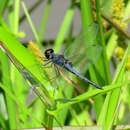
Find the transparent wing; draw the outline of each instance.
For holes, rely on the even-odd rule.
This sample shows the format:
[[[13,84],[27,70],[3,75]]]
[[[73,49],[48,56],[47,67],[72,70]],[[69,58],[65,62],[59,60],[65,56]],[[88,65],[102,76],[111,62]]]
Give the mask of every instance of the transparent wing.
[[[70,60],[71,61],[72,61],[73,66],[81,72],[83,71],[84,72],[91,64],[95,64],[95,63],[101,54],[102,50],[102,47],[101,46],[97,44],[98,25],[97,24],[93,24],[89,26],[87,27],[89,28],[87,28],[85,33],[80,33],[76,39],[75,41],[68,45],[68,44],[65,45],[64,50],[64,56]]]
[[[74,55],[74,53],[81,50],[81,46],[82,48],[83,46],[88,48],[88,47],[96,44],[95,41],[97,37],[98,31],[98,25],[96,24],[91,24],[93,25],[89,25],[88,28],[87,28],[85,33],[83,33],[81,32],[74,41],[70,44],[68,44],[66,43],[64,48],[64,52],[63,52],[65,56],[72,55]]]

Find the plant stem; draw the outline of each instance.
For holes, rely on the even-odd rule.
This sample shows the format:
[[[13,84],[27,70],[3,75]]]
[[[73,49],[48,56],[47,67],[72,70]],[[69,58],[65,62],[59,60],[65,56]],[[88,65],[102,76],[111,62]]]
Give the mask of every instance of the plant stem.
[[[105,42],[103,32],[102,19],[100,9],[100,5],[99,0],[96,0],[96,12],[97,16],[96,14],[97,18],[97,21],[99,25],[99,35],[100,41],[103,47],[103,56],[104,60],[101,61],[105,62],[102,64],[106,65],[104,67],[104,76],[107,77],[103,79],[106,79],[106,84],[107,84],[111,81],[110,74],[109,66],[107,65],[109,65],[107,57],[106,50]]]

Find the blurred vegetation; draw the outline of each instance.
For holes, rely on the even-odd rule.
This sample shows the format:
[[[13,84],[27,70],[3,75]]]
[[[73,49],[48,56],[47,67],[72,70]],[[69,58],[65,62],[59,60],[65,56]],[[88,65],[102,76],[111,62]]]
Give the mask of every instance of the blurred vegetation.
[[[44,11],[40,14],[42,19],[37,30],[30,16],[32,12],[38,8],[40,4],[42,4],[43,0],[37,0],[32,7],[27,8],[25,3],[21,0],[1,0],[0,4],[0,67],[0,127],[4,130],[10,130],[26,128],[41,128],[45,127],[47,129],[56,126],[101,126],[104,130],[111,129],[116,125],[124,125],[129,124],[130,120],[130,76],[130,47],[129,42],[130,36],[127,30],[129,21],[130,7],[130,0],[92,0],[70,1],[70,2],[58,31],[57,36],[51,41],[44,40],[44,36],[47,28],[48,19],[51,13],[52,5],[53,4],[51,0],[43,1],[45,2]],[[66,47],[73,49],[74,48],[78,48],[78,50],[75,49],[68,53],[73,56],[72,52],[76,53],[85,47],[84,56],[85,58],[89,49],[86,45],[94,43],[102,48],[101,54],[94,64],[85,70],[83,74],[91,80],[102,86],[103,90],[96,89],[92,86],[85,83],[69,73],[66,77],[62,72],[59,78],[52,80],[50,76],[53,72],[50,71],[49,68],[44,68],[42,64],[44,64],[42,51],[48,46],[52,46],[55,52],[60,52],[61,48]],[[35,41],[28,41],[29,48],[27,45],[23,45],[22,38],[26,37],[27,33],[19,31],[20,26],[23,21],[28,21],[34,37]],[[73,35],[74,30],[73,19],[76,9],[80,12],[81,29],[80,31],[84,37],[78,42],[74,42],[79,37]],[[98,31],[96,35],[95,30],[87,32],[86,30],[93,25],[98,25]],[[98,52],[92,51],[92,58],[95,58],[98,54]],[[24,15],[20,17],[20,10],[24,11]],[[83,66],[87,68],[87,63]],[[77,84],[72,84],[74,80]],[[71,81],[68,76],[72,79]]]

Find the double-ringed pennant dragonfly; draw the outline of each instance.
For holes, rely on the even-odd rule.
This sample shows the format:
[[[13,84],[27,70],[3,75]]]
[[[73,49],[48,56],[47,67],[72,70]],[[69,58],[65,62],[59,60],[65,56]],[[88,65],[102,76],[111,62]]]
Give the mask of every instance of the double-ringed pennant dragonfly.
[[[88,83],[99,89],[102,89],[101,86],[100,86],[95,83],[91,81],[87,78],[81,75],[80,72],[79,72],[76,70],[74,68],[71,61],[70,61],[63,56],[65,55],[59,54],[54,53],[54,50],[52,49],[46,49],[44,53],[44,55],[46,58],[47,63],[44,65],[46,65],[50,63],[54,64],[56,66],[62,67],[63,68],[71,73],[72,73],[78,77],[82,80],[83,80]],[[44,58],[43,60],[45,61]]]
[[[95,40],[97,40],[98,26],[97,24],[92,24],[87,28],[86,33],[79,35],[77,39],[76,37],[76,40],[70,44],[69,45],[69,46],[65,44],[64,53],[55,53],[53,49],[52,48],[46,49],[45,48],[44,55],[41,59],[45,64],[42,66],[45,66],[49,64],[53,64],[57,69],[58,71],[58,68],[62,68],[73,74],[82,80],[90,84],[99,89],[102,89],[102,87],[91,81],[89,79],[82,75],[81,71],[85,72],[88,65],[86,64],[88,64],[91,66],[90,64],[94,64],[94,63],[99,57],[101,53],[102,49],[101,45],[95,44]],[[71,57],[75,55],[75,54],[79,56],[79,58],[74,57],[71,61],[70,58]],[[45,60],[46,62],[46,63],[44,62]],[[76,62],[73,61],[75,60]],[[87,56],[86,54],[87,52]],[[86,67],[83,67],[84,66]]]

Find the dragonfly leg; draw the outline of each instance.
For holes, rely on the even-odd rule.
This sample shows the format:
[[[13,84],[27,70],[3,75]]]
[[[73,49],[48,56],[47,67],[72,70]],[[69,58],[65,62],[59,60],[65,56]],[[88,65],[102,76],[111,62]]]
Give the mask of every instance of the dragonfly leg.
[[[45,66],[52,62],[51,60],[48,60],[48,62],[44,64],[41,65],[44,66]]]
[[[48,61],[48,59],[44,59],[43,61]]]
[[[58,67],[54,64],[53,63],[54,67],[54,68],[58,77],[60,74]]]
[[[56,74],[57,75],[53,77],[49,80],[53,80],[60,76],[59,70],[57,66],[56,65],[52,63],[51,65],[54,69]]]
[[[43,61],[50,61],[48,59],[43,56],[39,56],[39,58]]]

